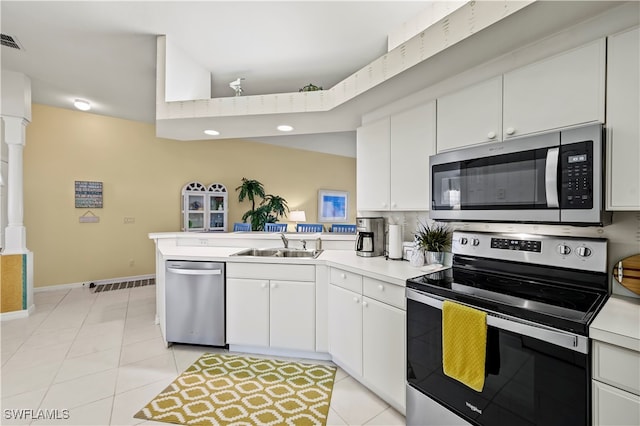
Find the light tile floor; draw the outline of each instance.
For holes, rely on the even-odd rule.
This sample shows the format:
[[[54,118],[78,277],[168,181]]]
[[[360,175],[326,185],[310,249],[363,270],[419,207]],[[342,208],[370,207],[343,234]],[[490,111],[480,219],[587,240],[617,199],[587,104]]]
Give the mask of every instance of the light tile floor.
[[[161,338],[159,327],[154,324],[155,310],[155,285],[93,294],[86,288],[37,292],[35,296],[36,310],[29,318],[0,322],[1,356],[1,396],[0,425],[32,425],[168,425],[164,423],[136,420],[133,415],[161,391],[203,353],[222,350],[213,348],[183,345],[174,345],[167,349]],[[405,418],[343,371],[338,368],[328,421],[328,425],[405,425]],[[57,420],[16,419],[17,410],[32,410],[35,415],[38,409],[59,410],[58,417],[69,417]]]

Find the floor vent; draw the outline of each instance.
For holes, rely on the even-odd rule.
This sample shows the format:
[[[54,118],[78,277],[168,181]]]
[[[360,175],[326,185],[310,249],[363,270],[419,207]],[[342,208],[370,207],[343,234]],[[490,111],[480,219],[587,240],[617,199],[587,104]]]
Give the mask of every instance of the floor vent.
[[[149,278],[151,279],[146,279],[130,281],[125,281],[121,282],[111,283],[96,285],[93,289],[93,293],[101,292],[105,292],[115,290],[125,289],[150,285],[155,285],[155,278]]]
[[[18,41],[15,37],[2,33],[0,35],[0,43],[3,47],[4,46],[19,50],[22,50],[22,48]]]

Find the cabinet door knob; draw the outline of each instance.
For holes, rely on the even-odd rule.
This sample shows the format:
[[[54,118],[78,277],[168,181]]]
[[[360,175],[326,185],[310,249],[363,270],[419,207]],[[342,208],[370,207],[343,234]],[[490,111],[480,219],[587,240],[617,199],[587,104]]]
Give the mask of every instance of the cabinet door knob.
[[[390,205],[395,208],[396,206],[397,208],[397,203],[394,202]]]
[[[508,127],[505,131],[506,134],[509,135],[513,135],[515,133],[515,129],[512,127]]]
[[[487,134],[487,136],[489,139],[493,139],[497,136],[495,132],[491,131]]]
[[[367,307],[368,305],[369,304],[365,301],[362,302],[364,303],[362,303],[364,307]]]
[[[278,287],[277,283],[272,283],[271,286],[271,288],[276,288]]]
[[[357,303],[359,302],[359,298],[358,297],[354,297],[353,300],[356,304]]]
[[[378,288],[380,291],[384,291],[384,287],[381,283],[380,285],[379,283]]]
[[[346,279],[346,274],[344,273],[342,273],[341,276],[342,279]]]
[[[261,289],[262,287],[263,289],[267,287],[267,283],[263,282],[261,285]]]

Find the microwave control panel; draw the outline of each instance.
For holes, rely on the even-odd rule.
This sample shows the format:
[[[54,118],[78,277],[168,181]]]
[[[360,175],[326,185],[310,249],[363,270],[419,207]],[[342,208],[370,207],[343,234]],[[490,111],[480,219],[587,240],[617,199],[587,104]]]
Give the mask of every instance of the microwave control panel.
[[[593,176],[594,172],[593,163],[593,141],[585,141],[562,146],[560,151],[561,191],[560,207],[563,209],[589,209],[593,208]]]

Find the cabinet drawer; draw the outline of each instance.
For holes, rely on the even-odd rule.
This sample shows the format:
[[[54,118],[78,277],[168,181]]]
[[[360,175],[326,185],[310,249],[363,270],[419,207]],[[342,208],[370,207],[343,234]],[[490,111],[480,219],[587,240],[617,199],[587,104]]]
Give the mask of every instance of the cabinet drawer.
[[[387,304],[394,306],[403,310],[406,310],[405,288],[404,287],[392,284],[382,281],[366,277],[363,277],[363,295]]]
[[[640,353],[627,349],[601,342],[593,341],[593,378],[640,396]]]
[[[352,273],[341,269],[331,268],[330,273],[330,283],[357,293],[362,295],[362,276],[358,274]]]
[[[275,264],[251,263],[243,263],[227,262],[226,269],[228,278],[248,278],[268,280],[308,281],[315,281],[315,265]]]

